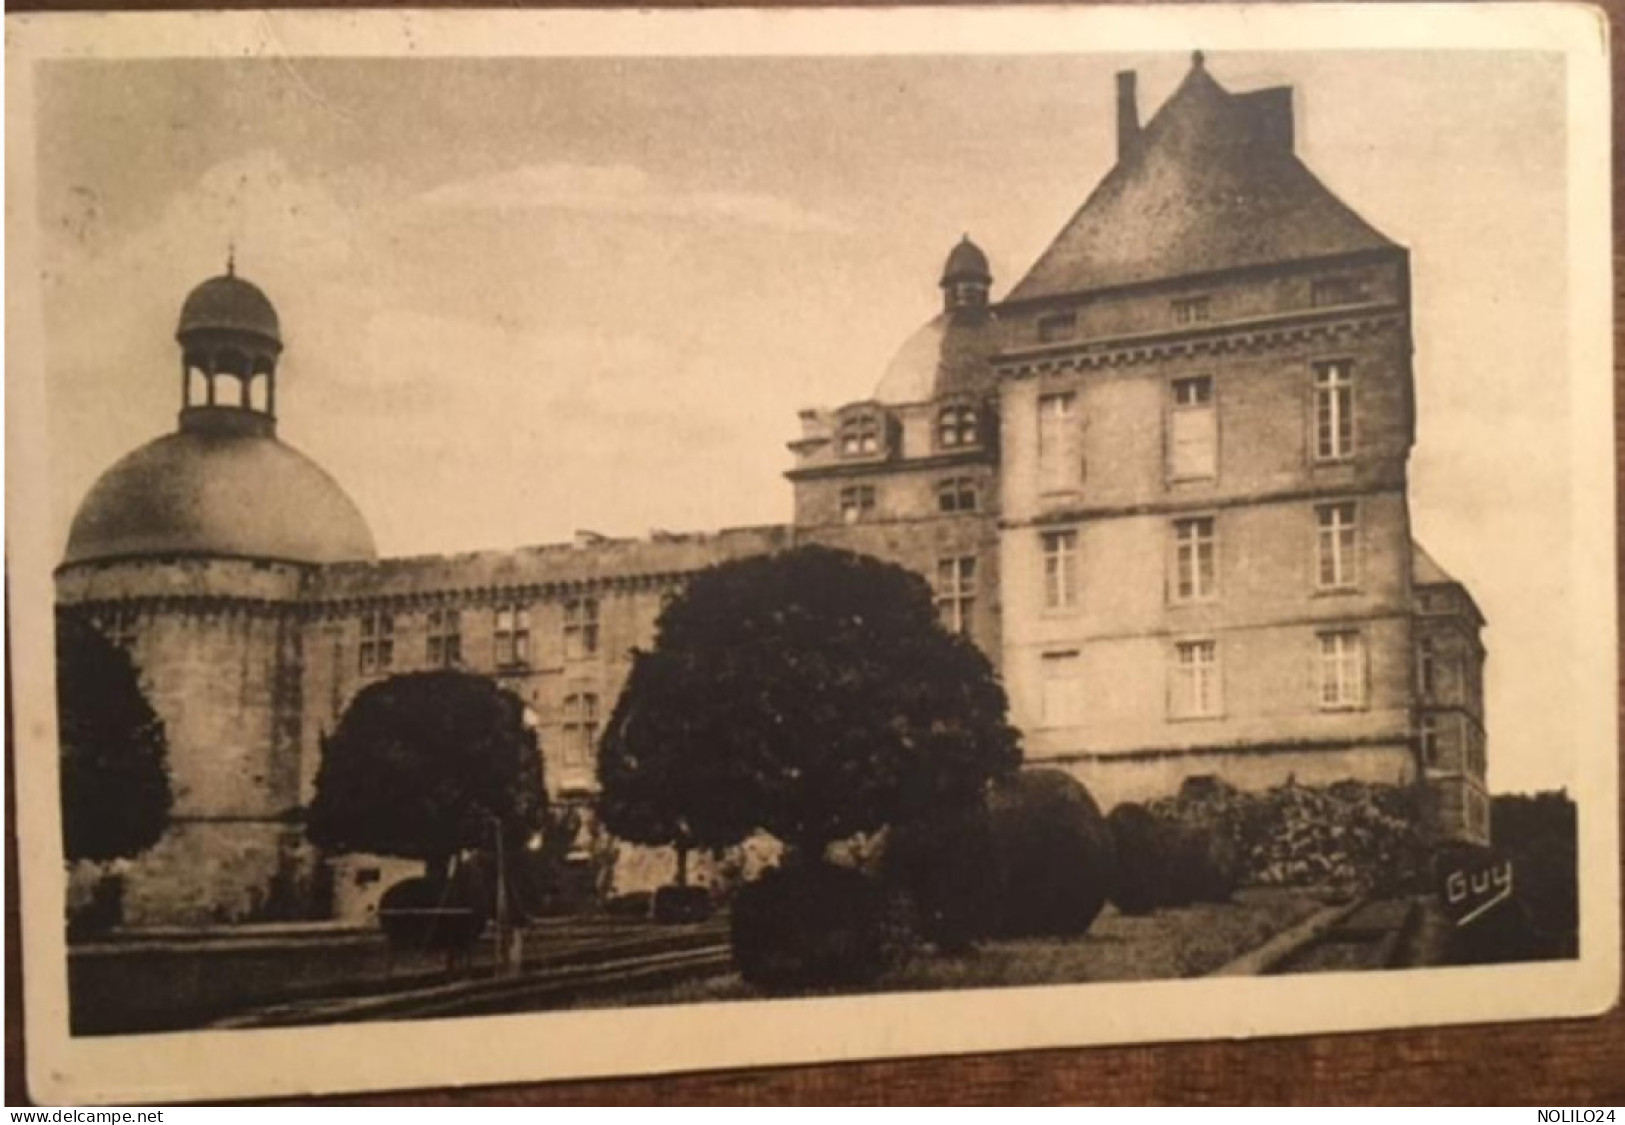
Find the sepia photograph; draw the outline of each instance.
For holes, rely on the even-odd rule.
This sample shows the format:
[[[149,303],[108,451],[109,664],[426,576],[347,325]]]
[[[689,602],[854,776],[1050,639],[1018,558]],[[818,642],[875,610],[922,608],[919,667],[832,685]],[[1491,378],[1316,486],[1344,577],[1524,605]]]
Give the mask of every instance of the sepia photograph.
[[[84,1101],[296,1093],[860,1057],[1596,1014],[1616,1002],[1620,947],[1605,43],[1585,8],[1486,7],[1413,26],[1379,5],[1314,13],[1288,5],[1243,20],[1239,10],[661,13],[319,13],[8,17],[8,603],[33,1096]]]

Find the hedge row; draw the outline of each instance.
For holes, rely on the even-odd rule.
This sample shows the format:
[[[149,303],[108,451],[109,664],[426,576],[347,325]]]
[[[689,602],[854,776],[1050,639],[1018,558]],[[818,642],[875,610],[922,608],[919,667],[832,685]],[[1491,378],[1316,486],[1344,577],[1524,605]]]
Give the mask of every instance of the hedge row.
[[[1310,885],[1362,879],[1373,884],[1406,876],[1424,858],[1411,795],[1396,787],[1347,782],[1316,790],[1290,784],[1260,793],[1243,793],[1209,778],[1187,782],[1177,796],[1145,805],[1123,804],[1105,818],[1084,786],[1060,770],[1028,769],[992,790],[983,804],[892,828],[865,864],[846,868],[824,861],[782,867],[741,888],[733,900],[732,931],[736,962],[746,980],[771,992],[873,984],[923,939],[944,952],[964,952],[986,937],[1084,936],[1109,898],[1125,915],[1230,898],[1243,884]]]
[[[1341,884],[1379,886],[1420,886],[1427,882],[1428,855],[1417,794],[1410,787],[1351,781],[1313,789],[1290,782],[1268,790],[1242,792],[1212,777],[1188,778],[1177,795],[1151,803],[1147,810],[1159,819],[1222,841],[1234,852],[1241,884],[1276,886],[1318,886]]]
[[[1206,826],[1194,826],[1158,816],[1139,804],[1127,803],[1117,806],[1108,819],[1116,847],[1118,862],[1111,900],[1123,914],[1142,915],[1159,908],[1183,906],[1196,902],[1229,902],[1239,883],[1240,866],[1235,846],[1227,836]]]

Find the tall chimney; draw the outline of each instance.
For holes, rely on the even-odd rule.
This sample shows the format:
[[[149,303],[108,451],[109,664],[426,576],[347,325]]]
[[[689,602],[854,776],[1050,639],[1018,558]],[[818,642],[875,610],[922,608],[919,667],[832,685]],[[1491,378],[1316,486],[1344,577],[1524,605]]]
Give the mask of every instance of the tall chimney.
[[[1117,138],[1118,160],[1124,160],[1138,139],[1140,130],[1136,93],[1136,71],[1119,71],[1116,76],[1117,88]]]

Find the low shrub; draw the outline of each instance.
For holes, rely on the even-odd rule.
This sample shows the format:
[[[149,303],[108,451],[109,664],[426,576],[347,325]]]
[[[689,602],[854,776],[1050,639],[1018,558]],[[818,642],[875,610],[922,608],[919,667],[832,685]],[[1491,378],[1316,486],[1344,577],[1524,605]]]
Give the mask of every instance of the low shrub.
[[[1112,884],[1111,900],[1120,912],[1127,915],[1146,915],[1165,903],[1167,893],[1163,883],[1167,876],[1168,860],[1168,842],[1166,826],[1139,803],[1125,802],[1115,807],[1107,819],[1113,840],[1116,859],[1116,877]]]
[[[1241,791],[1211,776],[1187,778],[1177,795],[1151,802],[1147,809],[1158,817],[1227,841],[1234,854],[1237,883],[1279,886],[1360,886],[1392,891],[1423,889],[1428,883],[1428,854],[1418,787],[1344,780],[1322,787],[1303,786],[1291,781],[1263,791]]]
[[[996,787],[989,793],[988,806],[992,853],[998,880],[998,920],[1001,932],[1009,936],[1084,935],[1102,908],[1117,876],[1112,834],[1089,791],[1069,774],[1053,769],[1024,770]]]
[[[378,913],[379,923],[390,943],[398,948],[449,950],[467,947],[483,933],[488,920],[488,912],[481,901],[455,880],[449,882],[423,877],[405,879],[388,888],[381,898]]]
[[[702,922],[708,919],[713,911],[710,895],[706,887],[685,885],[666,885],[658,888],[653,892],[651,915],[655,922],[665,924],[688,924]]]
[[[1224,833],[1215,826],[1197,827],[1170,824],[1165,827],[1169,841],[1164,853],[1167,866],[1164,882],[1173,900],[1168,905],[1185,905],[1195,902],[1222,903],[1231,901],[1239,882],[1240,866],[1237,850]]]
[[[1576,806],[1565,792],[1495,795],[1491,808],[1491,848],[1457,843],[1441,848],[1436,857],[1436,893],[1445,897],[1450,874],[1468,878],[1511,865],[1511,898],[1488,908],[1478,918],[1451,930],[1450,958],[1454,963],[1479,964],[1571,958],[1578,956],[1578,887]]]
[[[889,905],[889,897],[878,882],[853,869],[815,862],[772,869],[736,891],[731,912],[731,940],[735,965],[746,982],[767,992],[787,992],[871,985],[906,956],[909,933]]]
[[[647,891],[637,891],[611,896],[603,902],[603,912],[611,917],[624,918],[647,919],[652,914],[653,892]]]
[[[880,876],[889,888],[907,898],[919,935],[945,953],[964,953],[993,932],[998,899],[998,874],[993,855],[987,807],[980,803],[923,820],[895,825],[888,831],[879,865]]]
[[[119,875],[103,875],[96,880],[84,901],[70,904],[67,925],[67,937],[70,942],[94,940],[105,936],[122,923],[124,882]]]

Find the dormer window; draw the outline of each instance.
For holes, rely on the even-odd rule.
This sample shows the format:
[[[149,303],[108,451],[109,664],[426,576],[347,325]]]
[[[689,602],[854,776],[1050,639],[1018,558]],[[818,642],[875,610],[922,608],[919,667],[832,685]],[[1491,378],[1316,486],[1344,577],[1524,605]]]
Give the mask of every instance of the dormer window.
[[[881,420],[876,413],[867,411],[850,415],[841,420],[839,432],[839,445],[841,456],[852,457],[872,455],[880,451]]]
[[[1185,325],[1207,322],[1211,317],[1211,299],[1206,296],[1192,297],[1177,299],[1172,302],[1173,319],[1176,324]]]
[[[942,408],[938,416],[938,444],[940,448],[947,449],[974,446],[979,442],[978,415],[976,407],[965,405],[955,405]]]
[[[1075,313],[1064,313],[1039,317],[1036,324],[1038,341],[1045,344],[1060,342],[1071,338],[1076,334],[1077,318]]]

